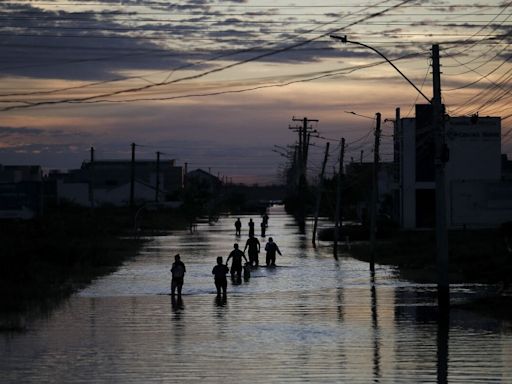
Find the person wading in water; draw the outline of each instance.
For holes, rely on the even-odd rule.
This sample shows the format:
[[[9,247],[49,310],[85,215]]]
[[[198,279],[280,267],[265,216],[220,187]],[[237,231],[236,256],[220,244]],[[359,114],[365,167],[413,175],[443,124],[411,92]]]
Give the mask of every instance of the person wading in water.
[[[184,280],[184,276],[186,271],[185,264],[180,260],[180,256],[178,253],[175,257],[175,261],[172,265],[171,270],[172,277],[171,284],[171,290],[172,298],[176,297],[175,296],[176,289],[178,293],[178,300],[181,300],[182,288]]]
[[[266,265],[269,266],[276,266],[275,262],[276,260],[276,252],[280,255],[282,255],[276,243],[274,242],[272,237],[269,237],[267,243],[265,247],[266,255]]]
[[[244,254],[248,248],[249,263],[251,267],[253,266],[258,267],[259,263],[259,259],[258,255],[260,251],[260,244],[259,240],[255,237],[254,236],[250,236],[246,243],[244,250]]]
[[[222,292],[222,297],[225,301],[226,298],[227,282],[226,274],[229,272],[229,268],[223,264],[223,259],[220,255],[217,259],[217,265],[213,268],[212,273],[214,276],[214,280],[217,292],[217,299],[221,299],[221,290]]]
[[[254,236],[255,224],[252,219],[252,217],[248,223],[249,229],[249,236]]]
[[[236,276],[236,281],[241,282],[242,268],[243,270],[242,263],[242,257],[247,263],[248,261],[244,254],[239,248],[238,243],[235,243],[233,247],[234,248],[229,255],[226,261],[226,265],[230,261],[228,260],[233,259],[231,266],[231,275],[234,281]]]
[[[236,236],[240,236],[241,234],[241,230],[242,224],[239,217],[238,219],[237,217],[237,221],[236,219],[235,224]]]

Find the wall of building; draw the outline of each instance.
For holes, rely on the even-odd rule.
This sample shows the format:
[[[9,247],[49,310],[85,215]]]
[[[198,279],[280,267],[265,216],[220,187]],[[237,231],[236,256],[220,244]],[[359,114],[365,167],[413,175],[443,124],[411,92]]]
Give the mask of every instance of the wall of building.
[[[449,161],[446,165],[446,174],[447,220],[450,227],[460,226],[462,222],[468,225],[470,216],[475,215],[475,225],[498,225],[508,214],[494,212],[491,207],[483,203],[489,196],[488,192],[489,185],[499,185],[501,178],[501,123],[499,117],[483,117],[479,118],[457,117],[449,120],[446,125],[447,144],[450,152]],[[431,160],[425,158],[425,148],[429,147],[428,153],[433,161],[434,153],[428,144],[429,138],[424,125],[417,132],[417,119],[401,119],[399,133],[401,142],[400,151],[400,166],[401,210],[402,228],[411,229],[422,227],[431,227],[436,224],[433,212],[435,208],[435,180],[428,180],[426,171]],[[475,211],[474,204],[479,206],[478,212]],[[417,162],[420,158],[423,165],[419,166]],[[429,110],[419,108],[425,114]],[[473,181],[472,183],[460,184],[466,181]],[[422,170],[422,174],[418,175],[418,169]]]
[[[446,141],[450,151],[450,157],[446,167],[447,180],[501,180],[501,129],[500,118],[494,117],[489,117],[474,119],[467,117],[457,117],[449,120],[446,125]]]
[[[512,182],[507,182],[483,180],[477,180],[473,181],[452,181],[450,188],[450,198],[451,202],[450,221],[452,227],[483,227],[496,226],[508,221],[512,221]]]
[[[94,194],[95,201],[97,205],[110,204],[117,206],[127,206],[130,202],[130,195],[131,187],[130,183],[128,183],[117,187],[108,189],[95,189]],[[155,189],[136,182],[134,186],[134,199],[136,204],[154,201],[155,199]]]

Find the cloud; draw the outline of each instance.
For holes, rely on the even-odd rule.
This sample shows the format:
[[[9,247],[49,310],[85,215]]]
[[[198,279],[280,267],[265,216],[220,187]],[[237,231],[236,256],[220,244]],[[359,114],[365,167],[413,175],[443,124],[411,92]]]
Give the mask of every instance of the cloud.
[[[302,19],[292,23],[293,18],[280,14],[279,7],[245,11],[242,16],[223,8],[213,8],[217,3],[205,0],[188,1],[183,4],[146,0],[142,1],[135,0],[123,2],[138,7],[125,7],[123,11],[112,11],[107,7],[102,10],[77,12],[53,11],[37,8],[37,3],[0,4],[0,21],[2,25],[2,63],[0,67],[0,74],[39,78],[98,81],[116,79],[135,71],[170,71],[194,64],[195,71],[211,68],[214,63],[210,59],[223,54],[225,60],[247,60],[263,52],[267,52],[300,42],[321,34],[320,30],[314,34],[310,34],[308,28],[301,26]],[[275,63],[314,63],[330,58],[373,57],[372,53],[359,50],[354,52],[349,48],[340,49],[339,45],[325,37],[299,48],[260,58],[260,62]],[[118,4],[118,0],[99,0],[100,4]],[[325,26],[321,31],[340,25],[333,22]],[[231,4],[245,3],[245,0],[232,0]],[[326,19],[334,22],[335,13]],[[422,21],[417,26],[429,25],[427,21]],[[146,12],[142,8],[159,11]],[[283,32],[283,27],[290,31]],[[245,50],[250,52],[238,53]]]
[[[40,9],[27,5],[0,4],[0,21],[2,25],[2,64],[0,68],[0,74],[40,78],[72,79],[77,80],[102,80],[117,77],[119,72],[125,70],[143,70],[170,69],[187,64],[190,59],[183,55],[181,50],[164,48],[162,44],[168,25],[140,25],[133,34],[127,26],[115,20],[120,12],[83,12],[75,13],[62,11],[54,12]],[[173,32],[178,39],[186,35],[188,31],[187,25],[173,26]]]
[[[11,147],[16,148],[20,146],[31,144],[51,143],[60,142],[79,141],[90,136],[88,133],[82,132],[70,132],[60,129],[45,129],[30,127],[20,127],[0,126],[0,131],[1,147],[6,148]]]
[[[44,129],[32,128],[26,128],[22,127],[18,128],[10,127],[6,127],[0,126],[0,137],[3,138],[13,136],[17,136],[21,135],[22,136],[39,136],[44,134],[48,131],[42,130]]]

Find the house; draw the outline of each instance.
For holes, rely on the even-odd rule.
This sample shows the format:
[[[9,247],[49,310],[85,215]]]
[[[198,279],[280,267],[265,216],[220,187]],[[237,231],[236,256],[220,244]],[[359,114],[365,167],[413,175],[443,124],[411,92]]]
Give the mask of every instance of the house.
[[[217,194],[220,190],[222,186],[222,181],[217,177],[201,169],[197,169],[189,172],[185,175],[185,183],[188,188],[192,186],[210,194],[213,195]]]
[[[501,119],[497,117],[449,117],[445,122],[446,143],[449,156],[445,168],[446,181],[447,223],[450,228],[471,227],[494,227],[512,219],[512,182],[502,181],[501,132]],[[410,229],[419,228],[432,228],[435,224],[435,152],[434,132],[432,128],[432,110],[430,105],[416,105],[416,118],[400,118],[395,138],[399,142],[394,146],[399,153],[395,157],[399,162],[399,180],[400,222],[402,228]]]

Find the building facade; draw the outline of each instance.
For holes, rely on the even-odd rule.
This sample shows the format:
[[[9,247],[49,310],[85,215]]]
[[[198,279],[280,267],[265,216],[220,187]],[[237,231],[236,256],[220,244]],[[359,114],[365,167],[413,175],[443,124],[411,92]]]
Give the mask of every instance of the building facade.
[[[497,117],[473,117],[450,117],[445,121],[446,142],[449,155],[445,170],[446,178],[447,223],[450,228],[471,227],[493,227],[512,219],[512,204],[511,184],[502,180],[501,131],[501,119]],[[399,154],[394,156],[399,162],[399,206],[401,227],[406,229],[435,227],[435,145],[431,119],[432,114],[430,105],[416,105],[416,118],[408,118],[400,119],[395,136],[395,149]]]

